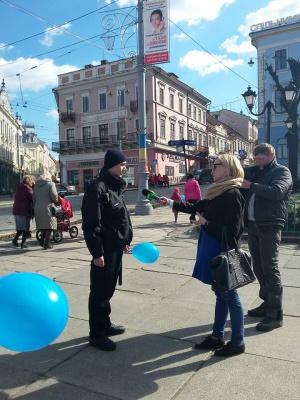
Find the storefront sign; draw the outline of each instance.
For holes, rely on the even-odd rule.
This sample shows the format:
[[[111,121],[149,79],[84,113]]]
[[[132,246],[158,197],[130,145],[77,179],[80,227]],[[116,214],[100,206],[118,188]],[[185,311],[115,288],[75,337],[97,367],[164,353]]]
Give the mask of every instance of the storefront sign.
[[[118,111],[106,112],[104,113],[92,115],[81,117],[81,122],[82,124],[91,123],[106,122],[112,120],[120,120],[118,119],[127,117],[127,110],[120,110]]]
[[[300,14],[297,14],[293,16],[289,16],[285,18],[281,18],[274,21],[268,21],[255,24],[250,27],[250,31],[252,32],[269,29],[280,26],[295,23],[300,21]]]
[[[176,154],[168,153],[162,153],[161,155],[162,161],[165,161],[166,158],[171,162],[179,163],[184,161],[185,160],[184,157],[181,156]]]
[[[137,164],[139,162],[139,158],[137,157],[128,157],[126,158],[127,164]]]
[[[76,162],[76,167],[81,167],[94,166],[98,166],[99,164],[99,160],[95,160],[93,161],[88,161]]]

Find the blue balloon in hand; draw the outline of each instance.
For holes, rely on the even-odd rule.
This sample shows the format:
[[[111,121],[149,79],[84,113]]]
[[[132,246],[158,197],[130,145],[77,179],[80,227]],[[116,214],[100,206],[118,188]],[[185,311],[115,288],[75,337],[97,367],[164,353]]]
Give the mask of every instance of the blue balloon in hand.
[[[147,242],[143,243],[141,243],[137,245],[132,248],[132,253],[135,258],[141,262],[146,263],[152,263],[156,261],[158,259],[159,255],[159,250],[154,244]]]
[[[37,350],[46,346],[56,339],[63,331],[67,323],[69,311],[68,301],[64,292],[55,282],[44,276],[33,273],[24,272],[7,275],[0,279],[0,346],[11,350],[24,352]]]
[[[181,197],[182,201],[185,201],[185,197],[182,193]]]

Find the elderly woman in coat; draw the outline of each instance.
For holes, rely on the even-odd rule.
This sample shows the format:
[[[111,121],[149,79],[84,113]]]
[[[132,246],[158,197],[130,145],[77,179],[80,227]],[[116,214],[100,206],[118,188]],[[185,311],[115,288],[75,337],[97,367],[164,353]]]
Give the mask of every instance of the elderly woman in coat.
[[[34,213],[36,224],[36,229],[41,231],[41,237],[40,244],[45,250],[50,249],[54,246],[49,245],[50,238],[52,231],[57,229],[57,221],[56,217],[52,216],[52,204],[58,202],[58,196],[55,185],[52,181],[50,172],[46,172],[37,179],[34,188],[33,193],[33,197]]]

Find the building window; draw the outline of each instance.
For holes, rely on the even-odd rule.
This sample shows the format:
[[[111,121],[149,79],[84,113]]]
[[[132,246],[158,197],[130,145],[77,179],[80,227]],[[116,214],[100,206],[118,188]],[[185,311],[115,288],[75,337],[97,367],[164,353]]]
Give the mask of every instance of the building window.
[[[174,167],[170,166],[165,166],[165,175],[167,175],[169,177],[174,177]]]
[[[165,138],[165,119],[160,119],[160,136],[161,138]]]
[[[197,113],[197,109],[195,105],[193,108],[193,119],[196,120]]]
[[[73,170],[75,171],[67,171],[68,175],[68,184],[71,185],[78,185],[79,183],[79,177],[78,170]]]
[[[180,135],[180,139],[184,139],[184,126],[180,125],[180,129],[179,127],[180,133],[179,131]]]
[[[170,136],[171,140],[174,140],[175,138],[175,124],[176,123],[172,122],[170,124]]]
[[[89,112],[89,96],[87,95],[83,95],[82,98],[82,108],[83,112]]]
[[[117,92],[117,106],[120,107],[125,105],[125,90],[124,88],[122,89],[118,89]]]
[[[106,101],[106,93],[100,93],[99,96],[99,108],[100,110],[105,109],[107,108]]]
[[[206,124],[206,113],[207,112],[203,111],[203,118],[202,123],[205,124]]]
[[[280,103],[281,99],[281,95],[280,91],[276,90],[275,93],[275,106],[276,110],[281,112],[286,110],[282,107]]]
[[[202,112],[201,114],[201,110],[199,107],[198,112],[198,122],[201,122]]]
[[[193,140],[193,133],[192,129],[189,129],[188,132],[188,138],[189,140]]]
[[[174,93],[170,92],[170,108],[173,109],[174,109]]]
[[[70,145],[74,144],[75,141],[74,136],[74,129],[68,129],[66,130],[67,144]]]
[[[86,144],[90,144],[91,142],[91,127],[89,126],[87,127],[83,127],[82,129],[83,139],[83,143]]]
[[[179,98],[179,112],[182,113],[183,113],[183,99],[181,98]]]
[[[72,111],[73,109],[73,99],[71,98],[67,98],[66,101],[66,107],[67,111]]]
[[[287,142],[285,139],[279,139],[277,143],[276,156],[279,159],[287,158],[288,157]]]
[[[108,124],[102,124],[100,125],[99,126],[99,137],[101,142],[107,142],[108,140]]]
[[[188,116],[191,117],[192,110],[191,112],[192,109],[192,107],[191,103],[188,103]]]
[[[164,89],[160,87],[159,89],[159,93],[160,103],[163,104],[164,104]]]
[[[275,51],[275,70],[279,70],[286,69],[287,67],[286,49],[281,49],[283,50],[279,50]]]
[[[185,165],[182,163],[180,163],[179,166],[179,173],[182,174],[186,174],[186,172]]]

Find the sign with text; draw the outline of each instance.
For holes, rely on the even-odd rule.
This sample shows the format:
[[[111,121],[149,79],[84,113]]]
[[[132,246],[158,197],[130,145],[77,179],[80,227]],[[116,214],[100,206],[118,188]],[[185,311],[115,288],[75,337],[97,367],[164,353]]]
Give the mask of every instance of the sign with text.
[[[169,62],[169,0],[149,0],[144,2],[143,9],[144,33],[144,64],[146,65],[160,63]]]
[[[181,146],[185,145],[192,146],[196,146],[196,141],[194,140],[186,140],[182,139],[184,140],[170,140],[168,143],[169,146]]]

